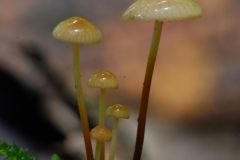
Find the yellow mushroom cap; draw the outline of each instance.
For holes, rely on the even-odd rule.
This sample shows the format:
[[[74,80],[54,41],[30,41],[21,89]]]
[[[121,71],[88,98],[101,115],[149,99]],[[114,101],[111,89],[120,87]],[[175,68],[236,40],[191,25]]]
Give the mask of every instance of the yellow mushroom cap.
[[[112,139],[112,135],[110,130],[106,127],[104,126],[99,125],[97,126],[91,130],[90,135],[91,138],[96,140],[100,142],[104,142],[109,141]]]
[[[108,116],[116,118],[128,119],[130,116],[130,114],[127,108],[124,106],[120,104],[115,104],[111,106],[106,110],[105,114]]]
[[[84,18],[75,16],[76,17],[72,17],[61,22],[55,27],[52,33],[53,37],[59,40],[60,40],[73,43],[84,44],[91,44],[98,43],[101,39],[101,34],[98,28],[92,23],[85,19]]]
[[[93,88],[110,89],[117,89],[119,86],[118,81],[115,75],[110,72],[105,70],[101,70],[96,73],[90,78],[88,82],[88,86]]]
[[[129,20],[133,19],[137,20],[150,21],[157,21],[155,20],[162,21],[170,21],[168,22],[177,21],[185,21],[194,19],[199,18],[202,16],[202,11],[200,6],[193,0],[138,0],[130,6],[125,12],[123,15],[123,19]]]

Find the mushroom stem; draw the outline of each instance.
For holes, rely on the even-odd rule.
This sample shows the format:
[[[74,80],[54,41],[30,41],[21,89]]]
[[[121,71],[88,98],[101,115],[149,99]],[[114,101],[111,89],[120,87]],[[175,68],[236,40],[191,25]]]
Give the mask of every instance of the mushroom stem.
[[[114,118],[114,122],[112,132],[112,137],[110,149],[109,159],[107,160],[114,160],[115,153],[116,149],[117,138],[118,126],[119,122],[119,118]]]
[[[99,109],[99,125],[101,125],[105,126],[105,112],[106,98],[106,89],[104,89],[100,88],[100,94]]]
[[[144,138],[145,130],[146,119],[148,103],[149,95],[154,67],[155,62],[158,50],[158,47],[160,39],[162,28],[163,22],[155,21],[153,35],[150,49],[149,54],[147,66],[143,85],[141,101],[139,115],[138,120],[137,135],[136,139],[134,155],[133,160],[140,160],[141,158],[142,151]]]
[[[105,113],[106,97],[106,89],[104,89],[100,88],[100,93],[99,108],[99,125],[101,125],[105,126]],[[105,159],[105,145],[104,141],[103,143],[100,144],[102,145],[98,145],[99,142],[97,142],[96,150],[100,149],[98,147],[102,146],[101,147],[101,151],[100,156],[101,154],[101,159],[105,160],[103,159]]]
[[[77,97],[78,105],[80,116],[82,127],[84,138],[87,157],[88,160],[93,160],[92,144],[91,143],[90,135],[88,119],[83,95],[81,78],[80,69],[79,50],[79,44],[75,43],[73,43],[73,53],[74,71],[74,75],[76,91]]]
[[[103,142],[101,142],[97,141],[97,143],[95,153],[95,160],[103,160],[105,159],[102,159],[101,153],[103,144]]]

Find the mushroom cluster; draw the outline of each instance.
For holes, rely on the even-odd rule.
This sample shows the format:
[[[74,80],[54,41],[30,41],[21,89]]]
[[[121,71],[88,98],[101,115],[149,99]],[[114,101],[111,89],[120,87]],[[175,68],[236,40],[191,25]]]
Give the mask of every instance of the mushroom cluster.
[[[105,160],[105,147],[104,143],[111,140],[111,145],[109,157],[109,160],[114,160],[114,157],[116,149],[117,136],[119,119],[128,119],[130,115],[128,109],[124,106],[120,104],[115,104],[111,106],[105,111],[106,101],[106,89],[117,89],[119,86],[116,76],[110,72],[105,70],[100,70],[91,77],[88,82],[88,86],[92,88],[100,88],[99,109],[99,122],[97,126],[90,131],[89,130],[88,118],[82,89],[79,45],[82,44],[93,44],[101,41],[101,34],[98,28],[92,23],[81,17],[75,16],[63,21],[56,26],[53,31],[52,34],[56,39],[72,43],[73,47],[74,78],[75,82],[76,92],[80,116],[84,138],[87,157],[88,160],[94,160],[91,141],[90,137],[98,142],[97,143],[95,153],[95,160]],[[167,21],[171,22],[176,21],[183,21],[192,20],[201,17],[202,13],[201,7],[193,0],[137,0],[127,9],[123,15],[123,19],[130,20],[154,21],[154,29],[148,59],[145,75],[142,92],[139,114],[136,141],[133,160],[141,160],[142,149],[144,138],[148,102],[154,66],[158,50],[158,47],[162,31],[163,21]],[[105,126],[105,116],[109,116],[114,118],[114,122],[112,132]]]
[[[99,125],[92,129],[90,133],[89,126],[87,114],[82,88],[80,63],[79,44],[91,44],[98,43],[101,39],[101,34],[98,28],[94,24],[83,18],[75,16],[65,20],[58,24],[54,29],[52,33],[53,37],[59,40],[69,42],[73,44],[73,52],[74,74],[76,91],[80,117],[82,125],[85,144],[86,151],[88,160],[93,160],[92,146],[90,137],[98,142],[97,143],[95,153],[95,160],[105,159],[105,147],[104,143],[111,140],[112,136],[111,132],[105,125],[105,117],[106,93],[106,89],[118,89],[119,85],[116,76],[112,73],[105,70],[101,70],[96,73],[89,79],[88,83],[88,87],[95,88],[100,88],[99,109]],[[116,138],[116,125],[115,123],[114,136],[114,141]]]

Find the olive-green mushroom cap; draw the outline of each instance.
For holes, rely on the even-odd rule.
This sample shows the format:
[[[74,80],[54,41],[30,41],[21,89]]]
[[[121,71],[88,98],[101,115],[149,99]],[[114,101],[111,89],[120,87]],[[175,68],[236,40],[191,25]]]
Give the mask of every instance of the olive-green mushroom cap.
[[[193,0],[137,0],[127,9],[123,15],[123,19],[127,20],[131,20],[133,19],[137,20],[150,21],[170,21],[168,22],[177,21],[184,21],[191,20],[202,17],[202,10],[200,6]]]
[[[109,141],[112,139],[112,135],[110,130],[106,127],[104,126],[99,125],[97,126],[91,130],[90,135],[91,138],[96,140],[100,142],[104,142]]]
[[[111,106],[106,110],[106,113],[105,111],[106,116],[108,116],[116,118],[128,119],[130,116],[130,114],[127,108],[124,106],[120,104],[115,104]]]
[[[53,37],[59,40],[60,40],[73,43],[82,44],[91,44],[98,43],[100,40],[101,42],[101,33],[97,27],[92,23],[85,19],[81,17],[74,16],[59,23],[54,29],[52,33]]]
[[[88,83],[88,87],[96,88],[107,89],[117,89],[119,86],[118,81],[115,75],[110,72],[105,70],[101,70],[96,73],[89,79]]]

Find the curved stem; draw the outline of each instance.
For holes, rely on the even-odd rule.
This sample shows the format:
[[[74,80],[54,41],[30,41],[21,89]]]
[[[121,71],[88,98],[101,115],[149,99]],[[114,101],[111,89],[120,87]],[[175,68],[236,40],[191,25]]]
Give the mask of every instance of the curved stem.
[[[80,116],[82,127],[84,137],[86,153],[87,155],[87,160],[93,160],[93,156],[92,147],[90,136],[88,118],[83,95],[81,78],[80,69],[79,51],[79,44],[73,44],[73,53],[74,71],[74,75],[76,91],[77,97],[78,105]]]
[[[141,101],[139,115],[138,120],[138,124],[136,141],[134,155],[133,160],[140,160],[141,158],[142,151],[144,138],[145,130],[146,119],[148,103],[149,95],[154,67],[155,62],[157,54],[158,48],[159,43],[162,29],[162,24],[164,23],[157,21],[155,21],[153,34],[152,41],[149,54],[147,66],[146,70],[145,75],[143,86]]]
[[[117,138],[118,126],[119,120],[118,118],[114,118],[114,121],[112,133],[112,137],[110,149],[109,159],[107,160],[114,160],[115,153],[116,149]]]

